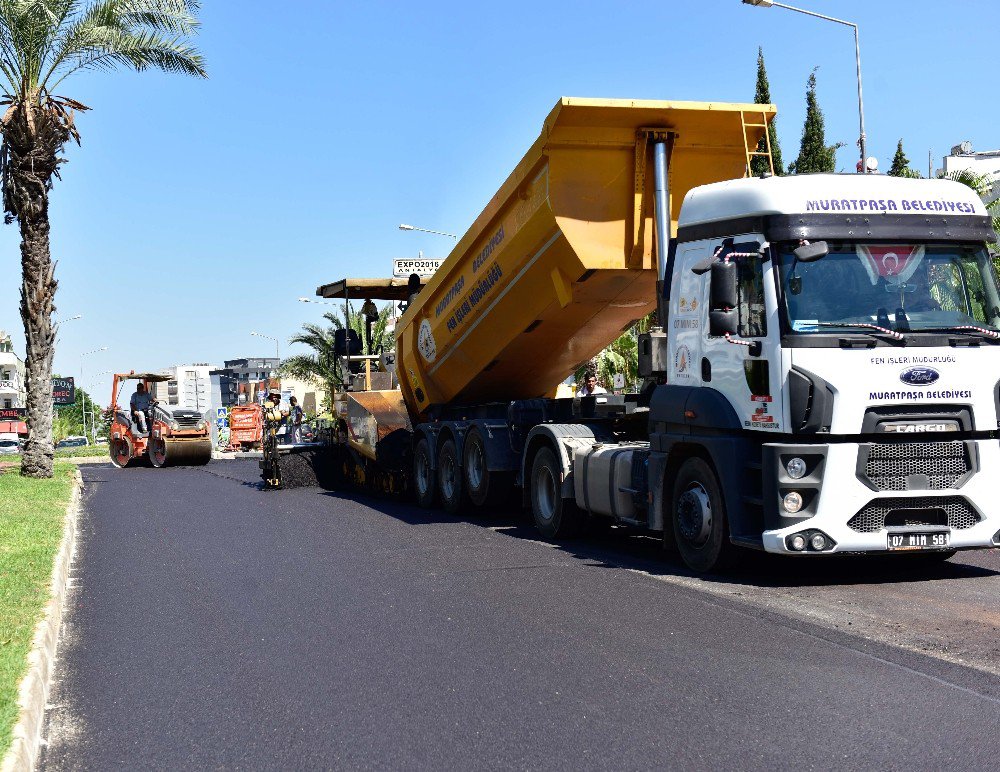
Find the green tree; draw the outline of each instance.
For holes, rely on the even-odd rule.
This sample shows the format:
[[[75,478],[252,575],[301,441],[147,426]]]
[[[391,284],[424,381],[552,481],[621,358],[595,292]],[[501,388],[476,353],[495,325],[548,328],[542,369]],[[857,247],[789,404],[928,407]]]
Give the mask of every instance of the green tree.
[[[836,167],[836,150],[843,146],[841,142],[830,146],[826,145],[824,119],[816,94],[816,67],[807,80],[806,103],[807,107],[799,154],[794,163],[790,165],[789,171],[795,174],[801,174],[823,172],[834,172]]]
[[[75,401],[73,405],[55,406],[55,415],[53,423],[53,438],[56,443],[68,436],[87,436],[89,441],[94,434],[91,429],[93,417],[97,416],[98,436],[103,436],[107,433],[103,429],[102,410],[87,391],[77,386],[75,393]],[[86,420],[87,432],[84,431],[84,404],[87,413]]]
[[[59,93],[66,79],[78,71],[130,67],[140,71],[150,68],[205,77],[202,56],[186,42],[196,29],[197,0],[0,0],[0,75],[6,111],[1,120],[0,179],[6,223],[17,221],[20,229],[22,276],[20,308],[26,339],[27,420],[29,436],[22,459],[21,475],[51,478],[53,460],[51,378],[55,333],[51,318],[57,284],[50,249],[49,192],[64,160],[60,155],[67,141],[81,141],[74,114],[88,107]]]
[[[366,315],[360,311],[355,311],[348,302],[341,315],[329,311],[322,316],[329,326],[310,323],[303,324],[302,331],[289,338],[289,344],[302,344],[312,349],[312,353],[293,355],[283,360],[278,373],[302,379],[315,379],[325,383],[328,394],[328,405],[332,404],[332,393],[345,382],[340,357],[335,354],[335,331],[347,327],[354,329],[362,342],[362,353],[367,354],[394,349],[394,341],[387,329],[391,306],[384,306],[372,321],[371,340],[371,351],[366,336]]]
[[[656,312],[654,311],[631,325],[593,359],[581,366],[575,373],[577,384],[582,383],[587,370],[592,369],[596,371],[599,384],[611,391],[613,389],[614,377],[618,373],[624,376],[626,392],[633,391],[639,387],[638,362],[638,336],[642,333],[647,332],[655,323]]]
[[[768,79],[761,46],[758,48],[756,89],[754,102],[758,104],[771,104],[771,98]],[[782,156],[776,130],[776,117],[770,123],[768,127],[772,158],[775,174],[780,176],[785,174]],[[758,176],[771,171],[764,156],[752,156],[751,161],[751,175]],[[766,152],[767,148],[766,140],[762,137],[757,146],[757,152]]]
[[[909,160],[904,153],[901,137],[897,143],[897,147],[888,175],[891,176],[916,179],[921,178],[920,174],[909,166]]]

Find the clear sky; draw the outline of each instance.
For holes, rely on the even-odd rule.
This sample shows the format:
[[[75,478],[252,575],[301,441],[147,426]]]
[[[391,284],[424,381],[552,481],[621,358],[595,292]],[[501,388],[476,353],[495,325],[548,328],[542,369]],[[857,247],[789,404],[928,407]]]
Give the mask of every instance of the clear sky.
[[[272,343],[248,335],[253,329],[282,339],[281,356],[293,350],[285,343],[304,321],[318,321],[324,308],[295,301],[342,277],[387,276],[394,257],[443,256],[454,242],[446,238],[396,230],[400,222],[462,234],[535,138],[545,116],[560,96],[726,101],[753,101],[758,46],[763,46],[786,164],[796,156],[804,114],[806,77],[818,66],[818,94],[829,140],[848,143],[838,154],[838,169],[854,170],[858,121],[852,29],[781,9],[752,8],[734,0],[635,2],[376,2],[204,0],[198,45],[208,61],[208,81],[151,73],[82,74],[60,89],[93,109],[77,119],[84,145],[70,149],[51,198],[52,248],[58,262],[58,316],[84,315],[62,327],[54,369],[97,385],[98,400],[106,402],[111,368],[146,369],[274,353]],[[985,0],[946,4],[924,0],[801,0],[796,4],[860,24],[868,148],[886,171],[900,137],[913,165],[926,173],[928,149],[936,169],[952,146],[967,139],[979,150],[1000,148],[1000,109],[995,91],[996,4]],[[17,226],[0,226],[0,327],[12,332],[17,352],[25,353],[18,306],[20,269]]]

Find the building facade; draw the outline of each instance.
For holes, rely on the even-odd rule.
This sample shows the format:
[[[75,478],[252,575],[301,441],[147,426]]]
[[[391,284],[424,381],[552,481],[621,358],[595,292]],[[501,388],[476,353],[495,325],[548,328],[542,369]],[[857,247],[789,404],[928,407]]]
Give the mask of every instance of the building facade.
[[[992,179],[992,193],[988,200],[994,200],[1000,197],[1000,149],[987,151],[974,151],[970,142],[963,142],[951,148],[951,154],[943,157],[943,166],[940,172],[947,174],[967,169],[978,175],[985,175]]]
[[[0,408],[22,408],[26,406],[26,379],[24,362],[15,354],[11,337],[4,331],[0,329]]]
[[[204,413],[220,405],[213,404],[210,372],[217,368],[205,363],[185,364],[160,370],[159,374],[168,376],[169,380],[153,384],[153,396],[167,408],[178,407],[199,411]]]

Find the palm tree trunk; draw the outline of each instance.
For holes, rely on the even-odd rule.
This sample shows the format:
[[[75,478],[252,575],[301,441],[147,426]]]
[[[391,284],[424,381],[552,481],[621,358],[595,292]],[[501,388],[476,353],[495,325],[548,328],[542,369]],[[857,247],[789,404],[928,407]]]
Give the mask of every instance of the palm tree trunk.
[[[41,478],[52,477],[54,452],[52,439],[53,407],[51,383],[55,336],[55,330],[51,320],[57,283],[54,278],[54,266],[50,253],[47,191],[43,189],[41,206],[36,206],[31,215],[19,217],[21,234],[22,280],[20,309],[26,337],[27,420],[29,435],[22,458],[21,475]]]

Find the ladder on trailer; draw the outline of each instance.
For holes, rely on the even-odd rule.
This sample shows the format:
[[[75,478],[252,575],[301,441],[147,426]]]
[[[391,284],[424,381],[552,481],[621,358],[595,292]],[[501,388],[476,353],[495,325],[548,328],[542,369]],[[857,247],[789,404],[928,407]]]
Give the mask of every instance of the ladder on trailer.
[[[760,123],[748,122],[748,117],[752,120],[757,120],[757,113],[749,113],[741,110],[740,115],[743,131],[743,136],[746,159],[746,176],[751,176],[751,166],[752,158],[758,156],[766,157],[770,174],[774,175],[774,168],[771,145],[766,113],[762,110],[759,114]],[[759,143],[751,150],[750,143],[747,132],[751,128],[762,128],[765,151],[757,150]]]

